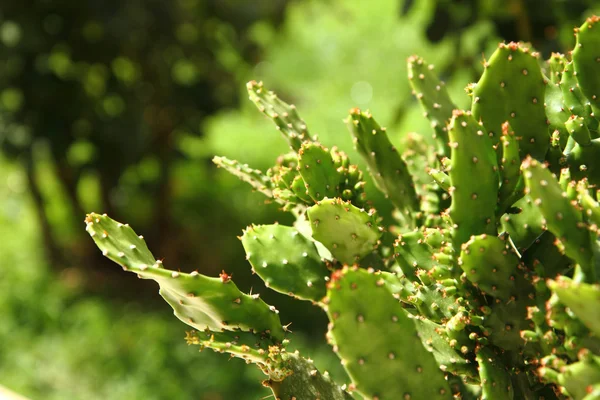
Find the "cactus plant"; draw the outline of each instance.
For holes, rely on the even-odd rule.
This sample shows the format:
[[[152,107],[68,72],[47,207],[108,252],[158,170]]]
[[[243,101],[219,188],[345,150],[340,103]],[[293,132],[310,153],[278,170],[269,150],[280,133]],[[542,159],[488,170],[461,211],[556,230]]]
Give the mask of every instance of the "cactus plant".
[[[353,382],[340,386],[315,369],[307,358],[285,350],[291,336],[273,308],[254,295],[242,294],[225,272],[217,278],[166,270],[132,229],[100,214],[88,214],[87,229],[104,254],[127,270],[160,283],[160,292],[179,318],[196,330],[189,333],[187,342],[245,359],[261,368],[276,399],[451,399],[562,399],[591,400],[600,398],[600,281],[598,160],[600,155],[597,113],[600,91],[600,17],[591,17],[576,31],[577,45],[571,57],[555,54],[544,65],[535,51],[520,43],[501,44],[487,62],[480,81],[467,87],[472,99],[472,110],[458,110],[429,65],[417,56],[409,58],[409,80],[435,132],[430,147],[413,138],[397,149],[368,111],[352,109],[346,121],[358,152],[364,159],[374,182],[396,208],[397,221],[391,224],[380,218],[365,195],[363,173],[337,148],[327,149],[311,136],[296,109],[256,82],[248,83],[249,97],[287,139],[291,150],[265,173],[219,156],[214,163],[244,180],[297,217],[294,226],[266,225],[248,227],[240,237],[253,271],[272,289],[325,309],[330,321],[327,337]]]

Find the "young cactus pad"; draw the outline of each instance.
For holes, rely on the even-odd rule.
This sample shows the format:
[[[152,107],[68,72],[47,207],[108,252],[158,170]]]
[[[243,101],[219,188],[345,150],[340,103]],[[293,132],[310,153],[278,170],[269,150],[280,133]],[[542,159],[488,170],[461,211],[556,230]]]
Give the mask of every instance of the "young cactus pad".
[[[226,353],[256,365],[269,377],[264,382],[278,400],[408,400],[455,399],[521,400],[600,400],[600,205],[600,140],[598,131],[600,36],[599,17],[591,17],[576,31],[577,47],[568,56],[554,54],[548,64],[538,62],[539,54],[522,43],[501,44],[485,64],[483,77],[467,88],[473,98],[470,110],[458,110],[431,66],[417,56],[409,58],[409,78],[418,101],[434,128],[435,138],[425,139],[415,134],[396,144],[369,112],[352,109],[346,123],[378,189],[386,198],[374,202],[365,195],[363,173],[338,147],[327,149],[311,137],[295,109],[256,81],[248,84],[249,97],[285,137],[291,149],[264,173],[238,161],[216,156],[215,163],[273,200],[296,219],[293,225],[251,225],[240,238],[251,268],[269,288],[323,308],[329,319],[327,338],[352,382],[337,384],[301,355],[285,351],[292,334],[282,326],[276,309],[255,296],[241,293],[225,272],[217,279],[165,269],[131,228],[96,213],[87,216],[87,229],[104,255],[140,277],[157,280],[162,295],[182,321],[198,330],[187,335],[188,343]],[[375,212],[386,200],[395,208],[392,219]]]
[[[176,316],[185,323],[200,331],[209,330],[213,331],[234,330],[267,334],[277,340],[283,340],[285,333],[275,309],[263,302],[260,298],[242,293],[229,278],[210,278],[195,272],[189,274],[165,269],[160,261],[156,261],[146,245],[142,237],[137,235],[129,225],[119,223],[104,215],[91,213],[86,218],[87,230],[105,256],[122,266],[124,270],[132,272],[144,279],[153,279],[160,284],[160,293],[173,309]]]

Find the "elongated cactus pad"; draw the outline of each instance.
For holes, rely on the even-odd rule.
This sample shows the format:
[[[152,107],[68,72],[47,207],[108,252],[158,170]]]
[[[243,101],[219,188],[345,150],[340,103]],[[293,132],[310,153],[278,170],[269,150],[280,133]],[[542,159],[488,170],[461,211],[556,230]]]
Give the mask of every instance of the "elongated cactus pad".
[[[391,143],[384,128],[377,123],[369,112],[363,112],[358,109],[352,109],[347,120],[348,127],[353,136],[355,147],[366,161],[377,187],[381,190],[402,213],[407,224],[412,225],[412,213],[419,209],[419,203],[411,176],[405,163],[401,158],[396,149]]]
[[[563,191],[548,169],[538,162],[532,159],[527,159],[523,164],[524,175],[529,193],[534,203],[538,207],[545,219],[548,229],[555,235],[562,245],[566,254],[579,263],[590,279],[596,279],[597,272],[592,260],[591,240],[590,233],[583,223],[581,213],[570,204],[569,200],[562,195]]]
[[[272,346],[272,341],[267,337],[258,335],[248,332],[237,332],[229,331],[217,332],[206,330],[201,332],[197,331],[187,332],[186,339],[187,343],[191,345],[199,345],[201,351],[207,348],[220,353],[227,353],[251,363],[269,363],[269,347]]]
[[[592,140],[588,125],[586,125],[584,118],[573,115],[565,122],[565,126],[569,134],[575,142],[581,146],[587,146],[591,145],[591,140]]]
[[[417,281],[417,269],[428,271],[434,268],[436,264],[434,257],[434,249],[426,241],[423,232],[417,230],[403,234],[398,238],[394,244],[395,256],[402,271],[409,280]]]
[[[548,67],[549,67],[547,72],[550,78],[550,81],[555,84],[560,82],[562,74],[565,68],[565,66],[568,61],[564,54],[556,53],[552,53],[550,58],[548,61]]]
[[[408,60],[408,77],[413,93],[421,105],[427,118],[430,120],[431,124],[435,131],[435,138],[438,143],[438,153],[441,155],[449,155],[447,125],[452,115],[452,111],[457,108],[452,101],[447,91],[443,82],[439,80],[433,71],[433,65],[428,64],[421,58],[417,56],[411,56]]]
[[[143,279],[152,279],[159,283],[161,296],[170,304],[179,320],[200,331],[208,329],[213,331],[238,330],[260,334],[266,334],[279,341],[283,340],[285,333],[274,307],[269,306],[258,297],[242,293],[228,277],[211,278],[195,272],[189,274],[162,268],[162,262],[156,260],[148,249],[142,237],[138,236],[131,227],[117,222],[105,215],[90,213],[86,218],[86,229],[105,256],[120,265],[126,270],[137,274]]]
[[[592,285],[584,283],[573,282],[570,278],[562,277],[554,281],[549,281],[549,286],[558,296],[561,301],[570,308],[570,309],[591,331],[600,337],[600,286],[597,284]]]
[[[452,201],[449,213],[455,227],[454,234],[456,247],[469,240],[470,236],[486,233],[491,235],[496,233],[496,220],[495,213],[498,196],[499,175],[497,162],[491,139],[486,135],[484,127],[478,124],[470,113],[456,110],[449,125],[449,132],[452,151],[450,176],[452,183]]]
[[[502,135],[500,138],[501,141],[502,155],[500,166],[500,181],[501,185],[498,194],[499,214],[504,212],[507,206],[511,205],[520,198],[514,195],[521,177],[520,169],[519,142],[508,122],[505,122],[502,126]]]
[[[548,119],[549,132],[553,135],[555,131],[558,136],[561,153],[565,146],[568,138],[568,134],[564,125],[572,113],[566,106],[562,89],[560,83],[549,82],[546,86],[545,97],[546,114]]]
[[[587,124],[595,128],[598,126],[598,122],[595,118],[590,102],[582,92],[578,77],[576,75],[574,64],[575,63],[571,62],[566,64],[565,69],[563,72],[560,85],[563,95],[563,101],[566,109],[572,114],[584,118]]]
[[[537,54],[519,43],[501,44],[485,65],[485,71],[473,91],[473,100],[472,111],[475,119],[484,121],[486,133],[490,135],[494,144],[499,142],[503,123],[508,120],[517,136],[521,137],[520,150],[522,159],[529,155],[542,161],[547,151],[549,134],[547,129],[544,105],[545,81],[538,63]]]
[[[245,164],[240,163],[235,160],[231,160],[224,157],[217,157],[219,156],[213,158],[213,162],[219,167],[224,169],[230,173],[236,176],[243,181],[250,184],[253,188],[269,197],[273,197],[273,189],[271,181],[268,176],[264,175],[260,170],[254,169]]]
[[[278,98],[277,95],[265,88],[262,82],[251,81],[247,83],[247,87],[250,99],[264,115],[272,119],[275,124],[277,129],[281,132],[288,142],[292,150],[299,151],[303,142],[308,142],[312,141],[305,122],[299,116],[294,105],[289,105]]]
[[[577,42],[572,54],[574,66],[577,73],[577,78],[580,83],[581,88],[586,97],[591,101],[595,113],[600,112],[600,25],[600,19],[597,15],[587,19],[583,25],[578,30],[576,34]]]
[[[502,364],[497,361],[497,357],[488,349],[484,348],[477,353],[477,360],[479,364],[479,369],[482,385],[482,400],[512,400],[514,397],[514,389],[508,372],[503,368]]]

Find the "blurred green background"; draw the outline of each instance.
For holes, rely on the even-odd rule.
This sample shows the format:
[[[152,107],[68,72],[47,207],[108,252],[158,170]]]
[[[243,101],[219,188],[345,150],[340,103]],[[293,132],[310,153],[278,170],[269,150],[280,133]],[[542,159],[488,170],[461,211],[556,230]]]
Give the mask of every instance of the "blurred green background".
[[[283,323],[293,322],[292,344],[341,381],[347,379],[325,341],[326,319],[320,310],[269,291],[251,273],[236,235],[248,224],[291,220],[239,181],[212,166],[213,154],[238,159],[264,171],[286,147],[284,141],[247,99],[245,81],[258,79],[288,102],[293,102],[312,130],[326,146],[339,145],[355,162],[359,161],[342,121],[350,107],[370,108],[398,145],[406,132],[432,133],[407,87],[405,59],[415,52],[434,64],[460,106],[470,104],[463,87],[478,78],[485,54],[489,56],[499,41],[521,40],[530,42],[545,55],[572,47],[572,28],[600,7],[596,0],[262,0],[104,0],[7,0],[0,2],[0,384],[33,399],[261,399],[271,393],[260,386],[261,372],[235,359],[186,346],[184,339],[186,326],[173,317],[152,283],[139,281],[103,259],[83,229],[86,211],[104,212],[131,225],[146,238],[155,255],[171,267],[215,276],[224,268],[243,290],[252,290],[280,309]]]

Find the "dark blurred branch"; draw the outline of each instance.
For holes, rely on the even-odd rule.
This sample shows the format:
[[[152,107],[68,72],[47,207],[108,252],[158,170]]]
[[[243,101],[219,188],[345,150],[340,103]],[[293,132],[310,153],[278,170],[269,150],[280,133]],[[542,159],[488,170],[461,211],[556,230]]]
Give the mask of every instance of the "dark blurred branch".
[[[36,178],[35,165],[31,149],[25,153],[25,167],[28,183],[30,193],[33,200],[44,245],[48,260],[50,265],[57,266],[61,265],[61,258],[59,248],[54,238],[49,220],[48,220],[45,208],[45,203]]]

